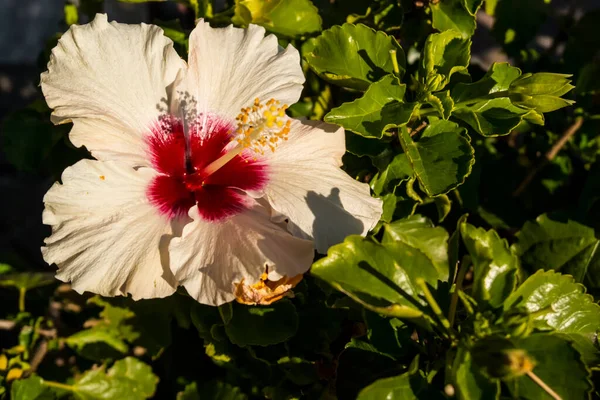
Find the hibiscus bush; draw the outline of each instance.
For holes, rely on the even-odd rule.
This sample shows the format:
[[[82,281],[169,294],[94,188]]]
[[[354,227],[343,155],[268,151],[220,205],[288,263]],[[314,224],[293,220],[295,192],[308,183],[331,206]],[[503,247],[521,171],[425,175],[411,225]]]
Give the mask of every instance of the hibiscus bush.
[[[543,0],[185,0],[154,2],[120,0],[136,10],[150,10],[151,24],[123,24],[106,15],[103,0],[66,1],[63,22],[38,59],[41,74],[38,100],[2,121],[2,151],[15,172],[47,181],[43,215],[34,217],[48,231],[40,253],[24,255],[18,247],[0,256],[0,399],[359,399],[599,399],[600,265],[600,43],[597,26],[599,6]]]

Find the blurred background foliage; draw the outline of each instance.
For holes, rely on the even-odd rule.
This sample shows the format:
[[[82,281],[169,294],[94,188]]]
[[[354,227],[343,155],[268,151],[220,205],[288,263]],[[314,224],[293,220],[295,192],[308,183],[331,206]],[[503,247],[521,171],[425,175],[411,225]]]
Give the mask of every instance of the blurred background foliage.
[[[599,308],[578,283],[584,283],[592,296],[600,295],[600,262],[596,230],[600,228],[600,39],[597,26],[600,4],[594,1],[524,0],[184,0],[173,1],[113,0],[8,0],[0,3],[0,141],[0,202],[0,398],[163,399],[317,399],[442,398],[489,399],[507,396],[535,399],[551,396],[526,379],[528,354],[538,361],[536,371],[566,399],[598,396],[591,384],[598,381],[597,333],[600,328]],[[42,196],[67,166],[90,155],[68,142],[69,127],[52,125],[37,83],[52,49],[69,25],[89,22],[99,11],[120,22],[160,25],[186,59],[189,33],[199,17],[216,26],[258,24],[301,51],[307,80],[301,101],[289,109],[292,116],[321,119],[344,126],[347,132],[346,172],[371,184],[374,194],[384,199],[384,213],[376,241],[352,238],[330,250],[354,257],[357,265],[337,265],[331,257],[322,258],[295,290],[295,296],[262,308],[231,304],[216,308],[198,305],[182,292],[162,300],[133,301],[78,294],[53,279],[54,268],[43,263],[39,249],[50,230],[41,224]],[[404,262],[416,293],[398,299],[389,289],[357,266],[370,257],[378,272],[388,259]],[[544,71],[572,75],[573,91],[563,76],[550,76],[554,90],[531,97],[526,74]],[[512,96],[490,113],[487,100],[503,78]],[[361,74],[362,53],[341,46],[350,36],[376,64],[369,75]],[[527,308],[542,284],[550,288],[537,302],[538,310],[555,311],[547,321]],[[393,242],[424,253],[424,260],[407,256]],[[571,312],[578,314],[576,324],[566,322]],[[449,330],[440,314],[452,316]],[[506,268],[498,279],[498,264]],[[559,301],[569,306],[556,311]]]

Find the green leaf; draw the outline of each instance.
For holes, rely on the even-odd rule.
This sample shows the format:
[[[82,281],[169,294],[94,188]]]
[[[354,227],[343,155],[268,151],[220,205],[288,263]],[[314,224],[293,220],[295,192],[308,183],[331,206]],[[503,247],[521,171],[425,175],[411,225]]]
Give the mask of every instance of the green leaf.
[[[372,82],[375,82],[394,71],[392,59],[389,52],[395,50],[401,74],[405,71],[406,60],[403,50],[394,38],[380,31],[376,31],[362,24],[355,25],[345,24],[341,26],[335,26],[323,32],[320,36],[313,40],[313,48],[305,57],[311,68],[323,78],[337,85],[360,90],[366,90]]]
[[[444,92],[440,92],[434,93],[429,95],[426,100],[428,104],[432,105],[438,112],[441,118],[447,120],[450,116],[454,108],[454,101],[450,95],[450,91],[446,91]]]
[[[452,98],[457,102],[464,102],[491,94],[507,90],[512,82],[521,75],[521,69],[511,66],[507,63],[494,63],[490,68],[483,78],[476,82],[472,83],[459,83],[454,86],[451,92]]]
[[[427,195],[431,197],[447,193],[451,190],[462,184],[471,171],[474,161],[474,151],[471,145],[465,129],[450,121],[432,119],[431,123],[424,131],[418,142],[414,142],[405,126],[401,128],[400,135],[400,141],[421,187]]]
[[[153,374],[152,370],[149,366],[135,358],[131,357],[127,357],[114,363],[112,367],[106,371],[104,366],[99,368],[87,371],[76,380],[72,387],[74,394],[79,398],[85,400],[110,400],[117,399],[140,400],[150,398],[154,393],[159,379]]]
[[[524,109],[513,105],[508,97],[508,90],[512,82],[519,78],[521,71],[517,68],[511,66],[507,63],[494,63],[483,78],[473,83],[458,83],[452,90],[451,94],[456,104],[453,116],[464,121],[479,133],[485,136],[495,136],[508,134],[525,120],[531,123],[544,125],[543,115],[533,110]]]
[[[592,388],[590,380],[590,374],[583,363],[579,354],[568,341],[551,334],[535,334],[515,342],[519,348],[525,350],[530,357],[535,361],[535,366],[532,372],[563,399],[588,399]],[[523,376],[505,382],[514,398],[533,399],[552,399],[547,393],[528,376]]]
[[[576,349],[581,353],[584,361],[591,366],[600,365],[600,352],[596,338],[600,330],[600,306],[594,302],[593,298],[585,293],[585,288],[580,284],[576,283],[572,277],[551,271],[538,271],[527,279],[504,303],[504,310],[519,307],[523,307],[534,316],[534,327],[538,329],[552,329],[557,333],[571,340]]]
[[[246,26],[251,23],[260,25],[272,32],[288,37],[295,37],[320,31],[322,28],[322,21],[317,9],[310,0],[272,0],[268,1],[260,0],[236,0],[232,21],[236,24]]]
[[[417,215],[385,226],[383,239],[381,244],[369,239],[365,239],[359,236],[350,236],[342,243],[330,248],[326,257],[316,262],[311,269],[312,274],[324,280],[373,311],[386,315],[402,318],[413,318],[426,325],[423,310],[424,301],[418,296],[422,293],[416,282],[421,277],[431,286],[435,288],[439,279],[447,279],[448,268],[447,261],[447,233],[441,228],[434,228],[428,220]]]
[[[103,307],[99,315],[102,319],[94,321],[93,327],[78,332],[66,338],[66,344],[77,351],[78,353],[87,358],[100,361],[105,359],[116,358],[128,352],[129,348],[126,342],[132,342],[139,338],[140,334],[129,324],[131,318],[136,316],[129,308],[116,307],[97,296],[88,300],[88,302]]]
[[[455,109],[452,115],[457,118],[462,120],[471,126],[476,132],[487,137],[497,136],[509,134],[524,121],[539,125],[544,125],[543,115],[534,110],[528,110],[515,106],[509,98],[498,98],[483,101],[467,106]]]
[[[283,342],[289,339],[296,333],[298,326],[298,315],[294,306],[289,300],[284,299],[267,306],[248,306],[235,303],[232,306],[233,315],[229,322],[225,324],[225,330],[231,342],[239,346],[257,345],[262,346],[267,346]]]
[[[385,131],[393,127],[404,125],[409,121],[415,108],[416,103],[406,104],[403,101],[406,85],[400,83],[399,79],[393,75],[387,75],[380,80],[370,85],[363,96],[351,102],[343,104],[339,107],[332,109],[325,117],[325,121],[343,126],[346,129],[366,137],[381,138]]]
[[[395,188],[401,183],[408,180],[413,174],[412,168],[408,158],[404,152],[400,154],[396,155],[383,171],[377,173],[372,179],[370,183],[372,189],[375,194],[379,196],[383,193],[393,193]]]
[[[353,338],[346,346],[345,350],[340,355],[338,361],[338,366],[336,372],[336,394],[339,399],[356,399],[362,389],[368,385],[383,377],[390,376],[394,376],[402,372],[404,368],[395,360],[391,357],[381,353],[367,343]]]
[[[534,222],[530,221],[526,222],[520,232],[516,234],[517,241],[513,246],[513,251],[521,257],[522,264],[528,271],[545,270],[551,269],[572,275],[577,282],[589,283],[592,288],[600,285],[600,256],[599,247],[600,241],[596,238],[594,229],[570,220],[563,222],[554,219],[543,213]]]
[[[482,2],[481,0],[477,1],[467,0],[443,0],[430,4],[432,15],[432,24],[434,28],[440,31],[444,31],[453,30],[459,32],[465,38],[472,36],[476,27],[475,14]]]
[[[465,346],[461,346],[457,351],[451,371],[452,380],[455,388],[458,399],[463,400],[486,400],[499,399],[500,393],[500,382],[491,380],[482,374],[480,367],[473,362],[471,353]]]
[[[199,388],[196,382],[187,385],[183,391],[177,394],[177,400],[246,400],[247,396],[242,392],[240,388],[236,387],[224,382],[218,381],[210,381],[203,384]]]
[[[426,281],[430,282],[434,279],[445,281],[447,278],[449,269],[448,262],[448,242],[449,236],[447,231],[441,227],[435,227],[427,218],[417,215],[391,223],[385,226],[385,231],[382,244],[391,248],[401,244],[411,247],[425,256],[434,267],[437,272],[437,277],[432,277]]]
[[[506,298],[515,290],[517,280],[518,258],[510,251],[506,240],[500,238],[494,230],[486,231],[482,228],[477,228],[469,224],[462,224],[460,228],[461,236],[472,260],[474,269],[474,275],[472,291],[472,295],[477,301],[486,303],[495,308],[501,306]]]
[[[435,82],[427,85],[430,91],[438,91],[444,88],[450,81],[451,76],[455,73],[467,74],[467,68],[469,64],[471,41],[462,37],[460,33],[454,30],[450,30],[441,33],[429,35],[426,41],[423,58],[423,65],[424,75],[428,81]]]
[[[418,356],[411,364],[408,371],[398,376],[388,378],[380,379],[361,390],[356,400],[403,399],[401,400],[424,399],[446,399],[443,395],[429,384],[418,368]]]
[[[0,276],[0,287],[13,287],[18,289],[29,290],[35,288],[49,285],[55,283],[56,281],[53,273],[33,272],[23,272],[21,273],[5,273]]]
[[[56,397],[51,389],[43,385],[43,379],[35,374],[25,379],[20,379],[13,382],[11,389],[11,398],[14,400],[54,400]]]

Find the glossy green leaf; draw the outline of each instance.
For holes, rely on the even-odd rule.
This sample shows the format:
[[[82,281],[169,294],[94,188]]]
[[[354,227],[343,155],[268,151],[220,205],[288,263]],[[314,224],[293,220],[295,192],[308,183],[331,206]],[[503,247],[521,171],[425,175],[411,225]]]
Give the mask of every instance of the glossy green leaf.
[[[232,304],[232,317],[225,325],[225,331],[231,342],[240,346],[256,345],[265,346],[283,342],[290,338],[296,333],[298,326],[298,315],[294,306],[289,300],[285,299],[276,302],[268,306],[249,306],[238,304]]]
[[[11,398],[15,400],[54,400],[56,397],[52,390],[43,384],[43,379],[35,374],[27,378],[14,381],[11,388]]]
[[[523,307],[534,316],[534,326],[539,329],[554,329],[554,332],[571,340],[576,348],[582,355],[584,361],[589,365],[600,365],[600,352],[597,342],[597,336],[600,331],[600,306],[594,302],[593,297],[585,293],[585,288],[580,284],[576,283],[572,277],[551,271],[538,271],[527,279],[506,301],[504,305],[505,310],[516,307]]]
[[[321,31],[322,21],[317,9],[310,0],[272,0],[268,1],[260,0],[236,0],[232,22],[241,25],[246,26],[251,23],[260,25],[272,32],[288,37],[294,37]]]
[[[448,270],[447,257],[447,234],[442,228],[434,228],[429,221],[417,215],[385,226],[382,243],[356,236],[350,236],[342,243],[330,248],[326,257],[316,262],[311,269],[312,274],[326,281],[372,310],[381,314],[403,318],[412,318],[423,319],[423,301],[419,296],[421,292],[416,282],[420,277],[435,289],[438,279],[446,279]]]
[[[477,301],[486,303],[495,308],[501,306],[506,298],[515,290],[517,280],[518,258],[510,250],[506,240],[500,238],[494,230],[486,231],[482,228],[477,228],[469,224],[462,224],[460,228],[461,236],[473,263],[474,272],[472,295]]]
[[[600,256],[599,247],[600,241],[596,238],[594,229],[571,220],[563,221],[554,219],[544,214],[537,217],[535,221],[528,221],[516,235],[517,241],[513,246],[513,250],[521,257],[522,264],[528,271],[545,270],[551,269],[572,275],[577,282],[588,283],[593,287],[600,283]]]
[[[311,68],[323,78],[337,85],[360,90],[367,90],[370,84],[377,81],[386,75],[394,72],[393,63],[389,51],[395,51],[401,74],[405,69],[406,62],[403,50],[394,38],[380,31],[376,31],[362,24],[345,24],[341,26],[335,26],[325,31],[313,41],[313,48],[305,57]]]
[[[458,347],[451,372],[453,385],[458,399],[463,400],[490,400],[499,399],[500,393],[500,382],[491,380],[482,373],[480,367],[473,362],[472,355],[465,346]]]
[[[432,400],[445,398],[441,393],[433,388],[427,381],[418,368],[418,358],[416,358],[405,373],[394,377],[379,379],[362,390],[358,395],[357,400],[403,399],[402,400],[430,399]]]
[[[426,41],[423,57],[423,65],[424,75],[428,81],[435,82],[427,85],[430,91],[438,91],[444,88],[450,81],[451,76],[455,73],[462,73],[466,74],[470,59],[470,55],[471,41],[462,37],[458,31],[450,30],[439,33],[429,35]]]
[[[399,135],[401,144],[423,191],[430,196],[444,194],[462,184],[471,171],[474,161],[474,151],[471,145],[465,129],[452,122],[443,120],[432,120],[430,125],[425,129],[419,140],[415,142],[406,128],[402,127]]]
[[[440,31],[444,31],[453,30],[459,32],[465,38],[472,36],[476,27],[475,13],[481,4],[481,1],[463,0],[442,0],[444,1],[432,2],[430,6],[432,14],[432,24],[434,28]]]
[[[325,121],[342,126],[346,129],[366,137],[381,138],[385,131],[393,127],[404,125],[410,120],[416,104],[412,103],[408,104],[403,102],[406,85],[400,83],[399,79],[393,75],[387,75],[370,86],[362,97],[333,109],[325,117]]]
[[[109,400],[120,399],[141,400],[149,398],[154,394],[158,382],[158,378],[153,373],[151,367],[133,357],[128,357],[115,362],[113,366],[106,371],[104,366],[99,368],[87,371],[78,378],[72,386],[72,390],[77,397],[84,400]]]
[[[579,354],[568,341],[551,334],[535,334],[514,342],[517,346],[525,351],[534,360],[535,366],[532,372],[563,399],[587,399],[591,391],[592,385],[589,379],[591,374],[586,368]],[[552,399],[546,392],[528,376],[525,375],[505,382],[514,398],[535,399]]]

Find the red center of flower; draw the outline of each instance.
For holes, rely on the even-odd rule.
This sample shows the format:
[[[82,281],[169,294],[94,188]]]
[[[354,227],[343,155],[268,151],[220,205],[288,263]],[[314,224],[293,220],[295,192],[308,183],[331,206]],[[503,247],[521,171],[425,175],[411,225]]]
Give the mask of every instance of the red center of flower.
[[[245,191],[254,191],[262,189],[267,181],[267,167],[265,163],[255,159],[248,151],[242,152],[212,174],[205,174],[204,168],[226,153],[226,148],[230,146],[232,135],[236,127],[215,117],[197,118],[201,122],[189,125],[189,157],[186,164],[186,143],[183,126],[180,120],[174,117],[165,117],[152,129],[147,141],[153,166],[161,174],[154,178],[147,190],[147,195],[151,203],[157,207],[160,212],[171,218],[187,214],[189,210],[194,204],[198,204],[199,214],[207,221],[218,221],[241,212],[249,206],[249,198]]]

